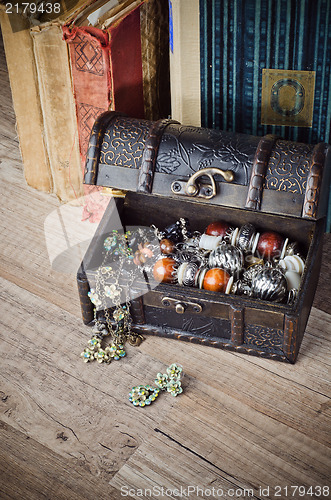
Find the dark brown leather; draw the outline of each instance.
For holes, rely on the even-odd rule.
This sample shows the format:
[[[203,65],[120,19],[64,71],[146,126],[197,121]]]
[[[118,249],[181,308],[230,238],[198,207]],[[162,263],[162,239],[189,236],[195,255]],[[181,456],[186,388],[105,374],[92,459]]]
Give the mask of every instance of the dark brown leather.
[[[204,168],[213,167],[232,171],[234,175],[234,185],[248,185],[250,179],[254,156],[260,139],[253,136],[222,131],[175,124],[171,124],[164,131],[159,148],[155,171],[164,174],[170,174],[185,178]],[[216,176],[215,181],[224,183],[224,179],[220,176]]]
[[[153,123],[150,129],[145,142],[145,147],[143,153],[138,182],[137,192],[151,193],[152,189],[155,167],[158,154],[158,151],[162,135],[164,130],[169,124],[178,122],[168,119],[162,119]]]
[[[314,148],[311,161],[309,173],[307,179],[305,197],[303,205],[303,212],[302,217],[308,217],[313,218],[317,217],[317,213],[319,198],[322,177],[328,145],[324,143],[318,143]]]
[[[267,172],[269,158],[273,147],[278,137],[274,135],[267,135],[261,139],[258,145],[254,159],[246,203],[245,207],[254,210],[260,210],[262,197],[262,193],[265,180],[266,170]]]
[[[283,350],[288,360],[294,362],[297,356],[298,352],[298,326],[299,318],[289,315],[285,315],[284,328],[284,333]]]
[[[144,324],[145,322],[145,318],[143,304],[142,297],[139,297],[132,300],[131,301],[130,311],[132,316],[134,323],[139,324]]]

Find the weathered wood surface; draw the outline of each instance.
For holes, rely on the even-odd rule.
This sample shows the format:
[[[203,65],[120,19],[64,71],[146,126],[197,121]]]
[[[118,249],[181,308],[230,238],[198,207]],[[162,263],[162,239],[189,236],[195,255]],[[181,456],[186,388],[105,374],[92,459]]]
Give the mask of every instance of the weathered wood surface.
[[[24,182],[3,55],[1,54],[0,75],[1,83],[0,110],[1,211],[0,224],[0,295],[1,299],[0,332],[0,499],[97,499],[117,500],[129,492],[132,498],[142,498],[139,488],[156,488],[150,497],[148,490],[144,498],[178,498],[176,490],[192,486],[222,491],[225,498],[279,498],[310,498],[327,498],[321,495],[292,496],[293,489],[276,497],[275,486],[330,486],[330,343],[331,335],[330,266],[329,262],[331,238],[326,234],[320,282],[297,363],[291,365],[161,338],[149,337],[138,348],[128,347],[128,357],[109,366],[85,365],[79,357],[90,332],[82,323],[75,276],[51,269],[45,244],[44,221],[47,215],[59,206],[56,197],[32,190]],[[133,385],[152,382],[156,374],[174,361],[182,364],[185,374],[183,381],[184,393],[176,399],[165,393],[150,408],[136,409],[128,401],[128,393]],[[270,486],[269,495],[259,489]],[[191,492],[190,498],[199,498],[198,493]]]

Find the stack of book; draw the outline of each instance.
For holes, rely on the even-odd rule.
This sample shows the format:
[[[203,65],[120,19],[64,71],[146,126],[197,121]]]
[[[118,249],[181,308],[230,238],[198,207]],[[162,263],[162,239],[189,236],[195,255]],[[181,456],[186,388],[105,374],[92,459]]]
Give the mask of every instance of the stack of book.
[[[43,2],[37,0],[34,5],[37,9],[26,8],[24,1],[13,5],[11,9],[3,5],[0,13],[1,25],[11,86],[25,176],[29,185],[41,190],[54,193],[65,203],[81,196],[85,193],[82,180],[86,152],[91,128],[97,115],[108,109],[120,111],[137,118],[157,119],[167,117],[170,111],[168,34],[168,0],[66,0],[66,10],[51,8],[47,13]],[[88,210],[84,216],[95,218],[95,214]]]

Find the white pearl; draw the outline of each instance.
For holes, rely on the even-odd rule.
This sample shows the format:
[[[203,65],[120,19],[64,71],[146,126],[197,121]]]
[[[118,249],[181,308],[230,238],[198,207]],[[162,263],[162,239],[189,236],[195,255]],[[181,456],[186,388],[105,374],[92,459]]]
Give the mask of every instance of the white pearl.
[[[253,241],[252,248],[252,254],[255,254],[258,242],[260,235],[260,233],[257,233],[255,236],[254,243]]]
[[[239,231],[239,230],[238,226],[233,232],[231,238],[231,245],[235,246],[236,244],[237,239]]]

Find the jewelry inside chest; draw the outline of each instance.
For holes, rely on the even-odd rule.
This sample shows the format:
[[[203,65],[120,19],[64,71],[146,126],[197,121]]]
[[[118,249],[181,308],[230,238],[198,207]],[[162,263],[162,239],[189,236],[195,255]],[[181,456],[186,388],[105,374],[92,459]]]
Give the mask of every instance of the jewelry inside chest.
[[[241,210],[179,200],[174,200],[169,205],[169,200],[149,195],[128,193],[124,200],[119,199],[114,203],[110,204],[99,227],[88,253],[87,265],[92,271],[80,270],[78,278],[84,321],[89,325],[93,320],[93,307],[90,301],[86,299],[87,290],[95,286],[96,270],[100,264],[104,250],[104,241],[114,228],[147,228],[154,225],[162,229],[181,217],[189,218],[191,227],[202,233],[210,223],[221,219],[232,225],[242,226],[246,224],[253,224],[261,231],[280,231],[284,237],[297,242],[305,256],[305,269],[302,275],[297,298],[291,305],[231,294],[226,294],[190,286],[182,286],[177,283],[155,283],[152,275],[136,278],[130,282],[130,276],[127,277],[130,297],[130,311],[132,319],[132,329],[136,334],[144,336],[150,334],[194,342],[280,360],[295,362],[305,328],[318,279],[323,229],[322,224],[305,220],[294,220],[288,217],[262,214]]]

